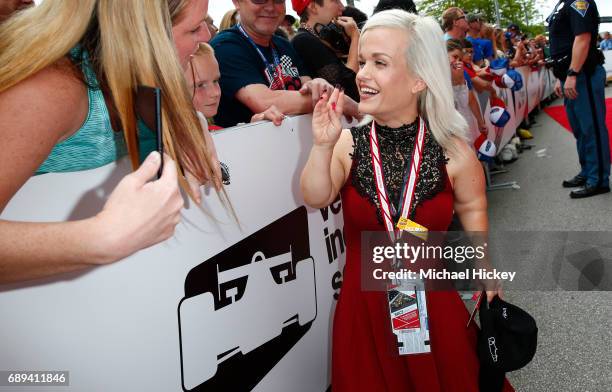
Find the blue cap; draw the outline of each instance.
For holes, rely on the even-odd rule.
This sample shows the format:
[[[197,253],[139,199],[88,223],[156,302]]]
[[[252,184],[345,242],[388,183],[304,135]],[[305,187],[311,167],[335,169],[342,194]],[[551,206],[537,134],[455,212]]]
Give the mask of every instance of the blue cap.
[[[512,23],[508,25],[507,30],[515,30],[520,31],[520,27],[516,24],[514,23]]]

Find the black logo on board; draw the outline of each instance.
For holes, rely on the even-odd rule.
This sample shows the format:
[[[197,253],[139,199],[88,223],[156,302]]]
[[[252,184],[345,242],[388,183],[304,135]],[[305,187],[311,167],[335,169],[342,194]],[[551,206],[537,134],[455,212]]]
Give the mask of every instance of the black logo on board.
[[[181,351],[182,384],[184,391],[251,391],[309,330],[316,316],[317,310],[314,260],[310,255],[308,223],[306,208],[300,207],[222,252],[192,269],[185,279],[185,296],[179,304],[179,331]]]

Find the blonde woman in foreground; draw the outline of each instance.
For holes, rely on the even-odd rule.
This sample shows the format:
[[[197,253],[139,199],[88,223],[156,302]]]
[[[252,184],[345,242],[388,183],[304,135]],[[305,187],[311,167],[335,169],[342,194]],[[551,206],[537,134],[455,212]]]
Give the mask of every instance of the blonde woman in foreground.
[[[201,184],[211,178],[218,187],[220,179],[192,104],[183,73],[199,42],[209,40],[209,34],[204,20],[208,9],[208,0],[81,0],[77,1],[44,1],[39,6],[19,13],[0,25],[0,136],[2,151],[0,155],[0,213],[31,175],[53,172],[73,172],[101,167],[128,153],[134,171],[119,183],[100,212],[91,218],[76,221],[47,223],[0,221],[0,284],[40,278],[111,263],[170,237],[179,221],[183,202],[178,183],[194,198],[198,197],[177,170],[177,165]],[[162,159],[157,152],[139,151],[138,140],[153,149],[155,137],[146,129],[138,129],[134,109],[134,93],[138,85],[158,86],[163,90],[163,124],[166,156],[163,173],[159,180],[149,182],[155,175]]]
[[[342,198],[347,254],[342,287],[334,317],[332,361],[332,391],[337,392],[360,391],[388,391],[451,392],[478,391],[479,363],[477,355],[477,330],[473,323],[467,328],[468,312],[456,291],[430,291],[426,292],[432,352],[427,354],[399,356],[391,325],[386,291],[363,291],[361,287],[361,232],[366,231],[385,231],[392,233],[401,211],[399,204],[403,188],[413,198],[402,214],[431,231],[447,231],[454,209],[466,231],[483,232],[488,231],[487,204],[482,169],[473,152],[465,142],[466,122],[454,108],[450,72],[442,32],[437,21],[398,10],[379,12],[368,20],[361,34],[359,51],[360,69],[356,77],[360,95],[359,111],[370,116],[370,120],[348,130],[341,130],[342,92],[337,90],[318,101],[313,114],[314,144],[300,181],[306,203],[317,208],[329,205],[340,194]],[[415,165],[418,175],[414,188],[405,185],[404,171],[418,146],[421,165]],[[513,390],[506,380],[505,392]],[[490,299],[499,292],[487,292]],[[378,188],[376,178],[385,185]]]

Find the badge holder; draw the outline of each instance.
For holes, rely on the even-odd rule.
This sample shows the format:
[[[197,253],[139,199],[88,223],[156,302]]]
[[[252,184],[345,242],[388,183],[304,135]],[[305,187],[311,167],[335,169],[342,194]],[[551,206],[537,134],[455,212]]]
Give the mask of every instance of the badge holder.
[[[387,300],[391,323],[391,329],[396,339],[399,355],[422,354],[431,352],[431,345],[429,337],[429,323],[424,281],[420,279],[400,280],[395,279],[387,288]],[[410,165],[405,172],[403,189],[400,199],[399,220],[395,228],[391,216],[396,215],[393,206],[389,202],[385,185],[378,140],[376,131],[375,122],[372,122],[370,133],[370,144],[372,163],[379,202],[381,207],[384,223],[391,243],[395,244],[401,237],[403,230],[423,240],[427,240],[427,228],[408,218],[414,195],[415,186],[418,179],[426,130],[425,122],[419,117],[419,130],[416,138]],[[392,267],[398,270],[402,267],[394,257]]]
[[[387,289],[387,296],[392,330],[397,340],[398,355],[425,354],[431,352],[431,344],[429,334],[429,325],[425,285],[423,279],[403,280],[396,279]],[[428,236],[427,228],[407,218],[401,218],[398,222],[397,227],[401,232],[406,231],[419,238],[426,241]],[[400,263],[394,260],[394,268],[401,269]]]
[[[392,331],[397,339],[397,347],[399,355],[422,354],[431,353],[431,344],[429,334],[429,327],[427,305],[424,282],[416,280],[412,281],[403,280],[394,282],[399,284],[388,285],[387,295]]]

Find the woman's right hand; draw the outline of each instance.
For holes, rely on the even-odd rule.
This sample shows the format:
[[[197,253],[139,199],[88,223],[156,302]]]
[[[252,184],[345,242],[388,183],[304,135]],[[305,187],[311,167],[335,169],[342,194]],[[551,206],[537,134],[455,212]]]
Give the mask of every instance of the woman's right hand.
[[[343,113],[344,92],[335,87],[330,96],[326,92],[321,96],[314,108],[312,122],[314,142],[314,146],[324,147],[332,149],[340,137],[342,130],[341,118]]]
[[[95,221],[98,226],[100,242],[98,246],[103,246],[110,257],[104,262],[109,263],[126,257],[137,251],[161,242],[172,236],[176,226],[180,221],[180,212],[183,206],[183,199],[179,191],[176,164],[168,155],[164,155],[164,167],[160,180],[148,181],[156,175],[161,162],[159,152],[152,152],[145,160],[138,170],[124,177],[113,191],[101,212],[95,217]]]
[[[359,39],[360,35],[360,31],[355,21],[352,17],[341,16],[337,18],[337,24],[341,26],[344,30],[346,35],[352,40]]]

